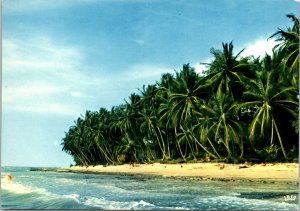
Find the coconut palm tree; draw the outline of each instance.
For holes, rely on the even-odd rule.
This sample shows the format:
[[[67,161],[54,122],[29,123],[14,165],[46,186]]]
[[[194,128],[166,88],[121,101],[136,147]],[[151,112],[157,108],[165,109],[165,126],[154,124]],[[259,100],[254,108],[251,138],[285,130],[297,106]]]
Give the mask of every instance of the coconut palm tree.
[[[210,49],[214,57],[213,61],[208,65],[209,69],[205,71],[204,76],[199,76],[189,64],[183,65],[182,69],[174,74],[164,73],[158,83],[151,85],[143,86],[139,94],[131,94],[124,104],[113,108],[109,111],[103,108],[98,111],[88,111],[74,122],[62,140],[63,150],[73,156],[75,163],[81,165],[88,165],[100,163],[114,163],[121,160],[118,156],[126,154],[127,160],[136,161],[139,154],[151,154],[148,159],[162,158],[163,159],[192,158],[196,159],[202,156],[207,156],[218,159],[243,158],[244,152],[247,157],[255,151],[259,155],[261,149],[270,154],[276,159],[281,159],[277,156],[278,148],[286,160],[295,152],[294,148],[298,149],[297,135],[298,131],[298,105],[299,93],[298,88],[299,72],[299,20],[293,15],[287,15],[295,24],[286,30],[280,29],[272,35],[279,43],[273,50],[272,57],[266,55],[263,59],[251,57],[240,58],[243,50],[234,55],[232,42],[222,44],[223,50]]]
[[[292,78],[294,85],[298,86],[299,70],[299,19],[292,14],[288,14],[287,17],[291,19],[294,23],[293,27],[288,27],[286,31],[283,30],[279,28],[277,32],[273,34],[270,38],[277,37],[276,41],[280,42],[274,48],[274,49],[279,50],[282,56],[282,63],[285,68],[288,72],[292,73]]]
[[[227,158],[231,158],[232,156],[237,157],[239,151],[239,157],[243,157],[243,133],[242,124],[239,120],[237,115],[235,111],[236,105],[232,99],[224,94],[220,94],[213,97],[208,103],[201,106],[200,112],[202,117],[198,118],[198,124],[195,124],[193,130],[198,133],[202,142],[208,142],[210,147],[211,147],[216,155],[219,157],[221,157],[216,149],[218,148],[225,151],[227,154]],[[221,145],[225,148],[219,146]]]
[[[252,142],[260,140],[268,141],[263,145],[268,146],[275,144],[275,137],[277,137],[277,141],[279,142],[284,158],[288,158],[287,157],[280,129],[280,123],[278,120],[284,116],[281,115],[286,115],[286,118],[292,117],[295,119],[298,115],[297,111],[298,105],[298,101],[296,100],[297,90],[291,86],[287,87],[283,84],[275,80],[277,77],[276,70],[273,69],[272,61],[269,56],[266,56],[261,65],[261,70],[257,72],[257,80],[250,80],[247,85],[247,90],[244,94],[245,102],[240,104],[239,108],[255,108],[255,112],[249,128],[249,137]]]
[[[157,121],[157,116],[154,115],[154,111],[153,113],[152,110],[148,109],[144,109],[144,110],[140,112],[141,117],[140,120],[140,128],[143,134],[145,134],[147,140],[155,140],[155,143],[158,147],[158,151],[160,151],[162,156],[162,160],[169,159],[170,157],[169,144],[165,142],[163,135],[163,133],[162,128],[158,127]]]
[[[233,51],[234,46],[233,46],[232,42],[228,43],[222,43],[223,51],[212,49],[211,50],[212,55],[214,56],[214,60],[209,64],[205,64],[209,66],[209,70],[206,71],[206,80],[207,84],[211,89],[211,93],[215,93],[218,95],[223,94],[229,95],[232,97],[237,97],[242,94],[238,91],[243,89],[241,82],[242,82],[242,73],[244,72],[246,73],[250,71],[250,66],[248,62],[249,58],[243,58],[238,61],[238,58],[244,49],[239,52],[234,56]]]
[[[164,122],[170,127],[174,129],[175,140],[176,146],[182,158],[185,159],[188,150],[191,146],[188,139],[178,139],[178,133],[181,128],[180,126],[186,123],[191,120],[195,107],[199,105],[201,100],[199,96],[201,96],[201,88],[199,78],[194,69],[189,66],[189,64],[183,65],[182,71],[176,73],[176,79],[174,80],[174,84],[172,88],[172,91],[168,90],[168,100],[161,104],[160,109],[160,122]],[[181,144],[184,144],[185,150],[182,150]]]

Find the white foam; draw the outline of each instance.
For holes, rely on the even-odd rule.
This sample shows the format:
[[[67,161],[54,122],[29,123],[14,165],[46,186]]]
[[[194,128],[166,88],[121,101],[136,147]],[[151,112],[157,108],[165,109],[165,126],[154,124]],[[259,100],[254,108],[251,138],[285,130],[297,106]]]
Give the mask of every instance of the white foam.
[[[145,201],[141,200],[139,202],[135,201],[137,202],[133,202],[131,207],[129,207],[130,209],[139,208],[150,206],[154,206],[154,205]]]
[[[189,208],[183,207],[163,207],[164,209],[171,210],[191,210]]]
[[[80,199],[79,201],[80,197],[81,196],[75,193],[71,194],[67,194],[62,196],[65,198],[72,199],[77,202],[80,203]]]
[[[138,201],[125,202],[111,201],[104,199],[106,198],[100,197],[102,198],[91,197],[87,197],[87,198],[84,203],[84,205],[95,207],[99,207],[103,209],[136,209],[143,208],[149,206],[154,206],[152,204],[142,200]]]
[[[79,180],[64,178],[56,178],[55,182],[61,184],[66,184],[77,185],[86,184],[88,183],[84,180]]]
[[[268,200],[258,199],[252,199],[242,198],[235,196],[219,196],[215,197],[201,198],[198,203],[203,204],[201,203],[213,204],[217,204],[222,205],[223,208],[227,207],[226,206],[230,207],[235,206],[246,207],[246,209],[251,209],[258,210],[256,209],[263,210],[270,209],[270,208],[275,206],[276,208],[284,210],[289,210],[294,209],[298,207],[296,204],[292,204],[285,202],[272,201]]]
[[[35,193],[46,194],[48,193],[45,189],[41,188],[33,187],[29,186],[25,186],[21,184],[14,182],[2,182],[1,180],[1,189],[12,192],[19,194],[24,194]]]

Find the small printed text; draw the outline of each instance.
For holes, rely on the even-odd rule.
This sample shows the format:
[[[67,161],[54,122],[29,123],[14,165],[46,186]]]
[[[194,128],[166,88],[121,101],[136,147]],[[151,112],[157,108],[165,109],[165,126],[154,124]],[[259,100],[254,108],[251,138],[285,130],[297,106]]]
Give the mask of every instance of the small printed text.
[[[295,201],[296,199],[296,195],[285,195],[284,198],[285,201]]]

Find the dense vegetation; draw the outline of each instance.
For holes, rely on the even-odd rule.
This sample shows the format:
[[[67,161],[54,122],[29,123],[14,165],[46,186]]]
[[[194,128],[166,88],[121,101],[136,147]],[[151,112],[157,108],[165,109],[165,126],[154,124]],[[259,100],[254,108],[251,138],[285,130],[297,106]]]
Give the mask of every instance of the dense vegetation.
[[[162,75],[160,80],[154,84],[142,87],[139,94],[131,94],[129,98],[124,104],[114,107],[110,110],[102,108],[98,111],[86,111],[85,116],[79,117],[71,127],[62,140],[63,151],[72,155],[77,165],[113,164],[125,162],[162,160],[163,162],[180,161],[213,160],[231,162],[238,162],[247,160],[261,162],[284,161],[291,161],[298,157],[298,134],[299,64],[299,19],[292,15],[287,15],[293,22],[293,26],[284,31],[280,29],[270,37],[277,39],[279,44],[274,47],[272,56],[267,55],[263,58],[245,57],[240,57],[240,52],[234,55],[232,42],[223,44],[221,50],[211,49],[211,53],[214,59],[207,66],[207,70],[199,76],[189,64],[183,65],[182,69],[173,74],[167,73]]]

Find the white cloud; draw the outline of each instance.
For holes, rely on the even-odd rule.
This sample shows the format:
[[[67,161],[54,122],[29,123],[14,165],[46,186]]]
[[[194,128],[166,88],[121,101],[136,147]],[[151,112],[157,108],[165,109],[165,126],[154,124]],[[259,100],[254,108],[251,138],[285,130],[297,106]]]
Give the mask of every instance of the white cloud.
[[[54,77],[71,81],[77,81],[84,78],[84,75],[77,70],[77,72],[75,71],[75,67],[80,65],[83,59],[83,56],[78,49],[71,46],[65,46],[65,45],[56,43],[48,37],[42,36],[34,36],[28,40],[12,39],[3,39],[3,73],[14,74],[38,75],[41,76],[44,74]]]
[[[50,85],[44,84],[46,85],[38,84],[33,84],[29,85],[23,84],[22,85],[14,86],[5,86],[3,89],[3,102],[6,103],[16,103],[22,101],[20,100],[25,100],[25,101],[29,100],[33,100],[39,96],[46,96],[55,94],[63,92],[63,88],[55,87],[57,86]]]
[[[71,116],[77,116],[80,112],[80,108],[77,107],[73,105],[57,103],[53,102],[43,101],[36,102],[28,101],[23,101],[22,104],[12,104],[8,107],[3,106],[3,110],[5,111],[7,110],[11,110],[19,112],[34,113],[52,115],[50,114],[55,114]]]
[[[97,77],[90,77],[83,72],[84,62],[84,56],[80,53],[79,49],[74,47],[56,43],[48,37],[42,36],[32,36],[32,38],[26,40],[10,39],[3,39],[3,96],[3,110],[9,110],[40,113],[55,113],[69,115],[74,114],[78,114],[79,109],[78,102],[74,107],[74,101],[66,98],[66,96],[71,96],[79,98],[84,96],[83,92],[91,85],[99,83]]]
[[[294,0],[294,1],[299,3],[300,1],[300,0]]]
[[[195,72],[201,75],[203,75],[203,71],[207,70],[207,65],[201,64],[195,64],[193,67],[195,68]]]
[[[158,64],[137,64],[130,67],[122,72],[117,73],[85,70],[87,64],[84,56],[79,48],[56,42],[50,38],[45,36],[32,36],[31,38],[23,40],[13,39],[3,39],[3,111],[9,111],[28,112],[42,114],[54,114],[76,116],[88,109],[97,109],[101,106],[108,107],[118,104],[132,92],[137,92],[140,87],[144,84],[153,84],[160,79],[161,74],[168,72],[174,73],[174,69]]]
[[[270,55],[272,54],[272,51],[273,47],[278,43],[274,40],[270,39],[271,40],[261,39],[257,39],[256,41],[246,44],[245,50],[241,53],[241,56],[250,56],[252,55],[256,57],[261,56],[259,57],[264,57],[266,53]]]
[[[196,63],[193,65],[191,66],[195,68],[195,72],[199,74],[199,75],[203,75],[203,71],[207,70],[208,69],[208,65],[207,67],[206,62],[207,64],[212,63],[210,62],[214,59],[212,58],[208,58],[206,59],[200,63]]]
[[[261,56],[259,57],[264,57],[266,53],[270,55],[272,55],[272,51],[273,47],[278,43],[274,40],[258,39],[256,41],[246,44],[245,50],[242,52],[240,56],[244,57],[248,56],[252,56],[252,55],[256,57]],[[201,75],[202,74],[204,70],[208,69],[207,65],[198,63],[196,63],[191,66],[195,68],[195,71]],[[211,57],[212,58],[208,58],[201,62],[202,63],[208,63],[208,64],[212,62],[213,58]],[[241,49],[239,48],[234,48],[237,49]]]

